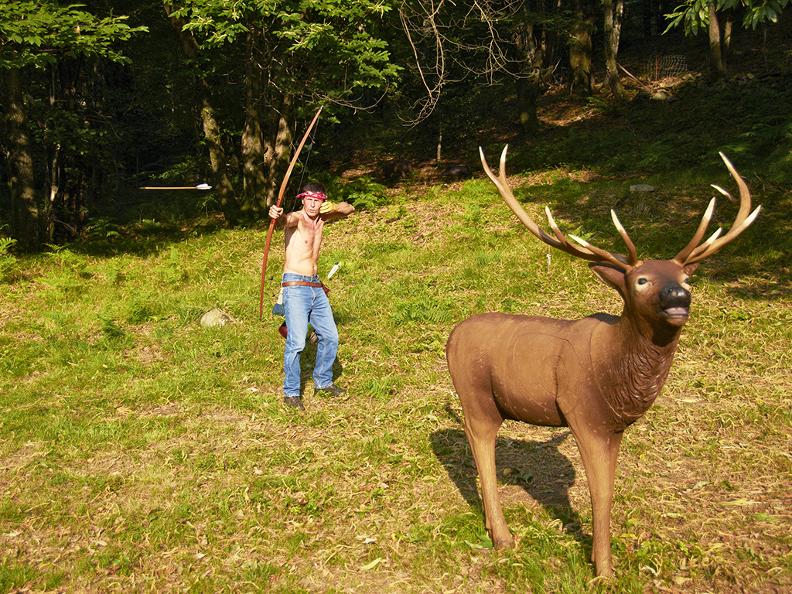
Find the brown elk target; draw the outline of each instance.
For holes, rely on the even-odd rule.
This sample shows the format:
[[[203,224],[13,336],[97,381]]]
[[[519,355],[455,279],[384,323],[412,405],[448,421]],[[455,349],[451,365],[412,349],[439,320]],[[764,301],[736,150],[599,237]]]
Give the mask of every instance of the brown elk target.
[[[691,300],[687,279],[701,262],[736,238],[756,219],[760,206],[752,212],[749,188],[725,156],[720,154],[739,189],[740,205],[734,223],[724,236],[719,229],[702,242],[714,210],[715,198],[711,200],[691,241],[670,260],[639,260],[634,244],[612,210],[612,220],[626,247],[627,257],[609,252],[571,234],[572,243],[558,228],[549,210],[545,208],[552,234],[542,230],[515,199],[505,175],[506,148],[502,150],[498,177],[491,171],[481,150],[482,166],[506,203],[532,234],[548,245],[590,262],[591,271],[621,295],[625,305],[621,316],[599,313],[576,321],[488,312],[458,323],[449,337],[446,349],[449,370],[464,411],[464,427],[479,472],[486,525],[496,549],[514,545],[499,502],[496,483],[495,446],[497,433],[505,418],[551,427],[568,426],[574,434],[586,473],[593,510],[593,559],[597,575],[611,576],[610,519],[616,463],[623,431],[651,407],[665,382],[677,347],[681,330],[688,320]],[[730,196],[725,190],[713,185],[722,194]]]

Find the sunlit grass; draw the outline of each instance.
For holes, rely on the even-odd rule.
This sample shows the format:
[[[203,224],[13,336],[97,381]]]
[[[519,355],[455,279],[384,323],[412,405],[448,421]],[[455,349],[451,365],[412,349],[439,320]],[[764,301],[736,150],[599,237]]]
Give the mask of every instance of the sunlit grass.
[[[598,311],[620,312],[618,296],[595,280],[585,263],[549,249],[527,233],[483,179],[394,198],[395,203],[328,227],[320,273],[340,261],[340,273],[328,282],[341,336],[337,382],[349,390],[341,400],[316,398],[307,379],[305,414],[296,414],[279,403],[283,346],[274,317],[258,322],[258,279],[263,233],[255,230],[218,230],[204,223],[175,239],[153,220],[136,225],[133,245],[114,237],[103,250],[75,245],[43,257],[19,260],[25,274],[0,288],[0,590],[131,590],[396,591],[525,592],[762,591],[791,585],[788,497],[790,481],[790,308],[785,219],[789,197],[773,185],[756,194],[767,210],[736,244],[703,264],[694,288],[694,310],[666,387],[654,408],[626,434],[617,478],[612,532],[617,578],[609,584],[595,580],[590,560],[591,517],[585,478],[574,444],[564,431],[506,423],[498,441],[499,477],[507,518],[519,544],[513,551],[494,552],[484,527],[473,465],[461,426],[461,411],[445,369],[444,344],[453,325],[471,314],[491,310],[572,318]],[[657,192],[639,200],[628,192],[629,180],[584,172],[572,163],[523,172],[513,167],[515,192],[538,221],[547,203],[565,228],[612,249],[622,249],[607,212],[616,205],[642,256],[670,257],[687,241],[710,194],[707,183],[730,184],[724,169],[686,169],[671,176],[663,167],[640,180],[659,186]],[[222,328],[202,329],[197,320],[212,307],[222,307],[236,322]],[[282,253],[272,250],[266,289],[267,305],[275,299]],[[719,224],[734,215],[734,205],[724,204]]]

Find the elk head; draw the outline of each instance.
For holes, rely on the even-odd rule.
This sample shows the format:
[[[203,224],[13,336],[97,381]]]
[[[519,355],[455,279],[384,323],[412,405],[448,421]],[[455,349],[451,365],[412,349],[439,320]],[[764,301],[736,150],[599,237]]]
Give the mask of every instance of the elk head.
[[[548,234],[533,221],[514,196],[506,178],[505,167],[508,145],[502,150],[498,177],[493,174],[480,147],[479,151],[484,170],[510,208],[533,235],[550,246],[590,262],[589,266],[602,281],[619,292],[625,304],[624,315],[637,325],[645,336],[649,334],[659,338],[681,328],[688,320],[691,297],[687,279],[696,269],[701,261],[717,252],[741,234],[756,219],[761,207],[751,211],[751,196],[745,182],[724,154],[719,153],[739,188],[740,206],[733,225],[724,236],[720,227],[702,242],[714,211],[715,197],[711,199],[694,235],[685,247],[670,260],[640,260],[633,242],[614,211],[610,210],[613,223],[626,246],[627,256],[610,252],[592,245],[582,238],[569,234],[570,242],[557,225],[549,208],[544,207],[553,235]],[[730,199],[734,200],[728,192],[717,185],[712,185],[716,190]]]

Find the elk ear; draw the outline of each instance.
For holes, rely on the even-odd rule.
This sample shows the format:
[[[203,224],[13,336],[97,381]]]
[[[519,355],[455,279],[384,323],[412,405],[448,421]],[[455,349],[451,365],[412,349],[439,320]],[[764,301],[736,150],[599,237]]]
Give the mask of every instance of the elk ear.
[[[622,298],[625,298],[626,291],[625,280],[625,273],[620,269],[611,265],[603,263],[590,263],[589,267],[597,276],[601,280],[607,285],[618,291]]]
[[[695,262],[695,263],[685,265],[683,268],[684,273],[689,276],[693,274],[699,266],[699,262]]]

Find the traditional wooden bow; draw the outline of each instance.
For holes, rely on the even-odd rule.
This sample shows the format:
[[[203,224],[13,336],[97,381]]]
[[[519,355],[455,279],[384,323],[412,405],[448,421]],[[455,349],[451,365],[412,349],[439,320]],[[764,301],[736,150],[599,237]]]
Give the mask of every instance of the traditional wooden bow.
[[[290,176],[304,146],[322,111],[322,106],[317,111],[300,142],[292,158],[281,184],[277,198],[276,206],[280,207],[285,193]],[[275,219],[270,219],[270,223],[266,239],[263,255],[261,274],[260,290],[259,319],[261,320],[263,316],[264,289],[268,257],[272,237],[276,221]]]

